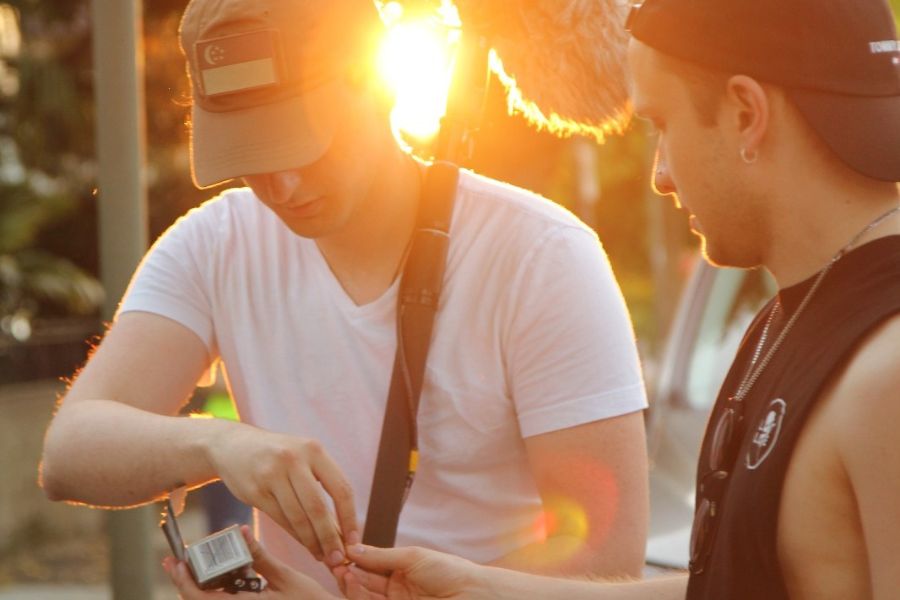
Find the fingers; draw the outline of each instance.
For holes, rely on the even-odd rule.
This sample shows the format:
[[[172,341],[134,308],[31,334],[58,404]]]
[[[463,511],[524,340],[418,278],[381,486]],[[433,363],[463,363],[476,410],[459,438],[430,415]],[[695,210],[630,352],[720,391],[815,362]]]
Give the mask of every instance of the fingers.
[[[307,508],[301,498],[310,494],[309,492],[303,493],[306,488],[317,488],[311,477],[305,478],[290,473],[286,479],[275,482],[272,487],[271,492],[287,522],[283,527],[311,552],[316,559],[321,561],[325,556],[323,549]],[[312,504],[311,500],[307,497],[306,504]],[[315,490],[311,492],[315,496]]]
[[[342,588],[348,600],[387,600],[387,595],[370,590],[363,585],[353,572],[348,571],[343,574],[342,583]]]
[[[345,561],[344,543],[358,543],[360,539],[356,517],[352,489],[337,466],[317,443],[311,442],[306,445],[309,469],[290,469],[288,476],[289,488],[273,488],[274,493],[297,538],[317,557],[333,568]],[[338,520],[336,524],[329,504],[321,492],[322,488],[331,497]]]
[[[306,525],[309,529],[309,534],[312,538],[324,557],[324,562],[331,567],[339,566],[344,560],[344,543],[341,537],[341,532],[324,497],[321,493],[322,488],[315,479],[313,472],[306,474],[292,474],[291,481],[306,518]]]
[[[253,559],[253,566],[254,570],[264,577],[269,585],[277,589],[282,589],[290,575],[291,571],[287,565],[269,553],[253,536],[248,526],[245,525],[241,527],[241,532],[247,544]]]
[[[359,544],[348,546],[348,557],[360,567],[371,573],[389,574],[393,571],[408,569],[413,566],[419,557],[419,549],[410,547],[385,549]]]
[[[348,593],[345,584],[344,578],[349,569],[348,565],[345,564],[331,569],[331,573],[342,595],[346,598]]]
[[[291,534],[312,553],[314,557],[333,567],[345,561],[344,545],[361,542],[352,489],[338,466],[328,455],[319,442],[250,429],[244,438],[246,453],[234,448],[229,453],[218,456],[215,462],[220,476],[239,499],[260,509]],[[333,501],[328,502],[323,490]]]
[[[205,592],[199,589],[188,571],[187,565],[183,562],[178,561],[171,557],[166,557],[163,562],[163,566],[178,591],[180,597],[184,600],[203,600],[227,598],[230,597],[221,592]]]
[[[343,540],[346,544],[357,544],[361,542],[361,536],[355,510],[354,494],[351,486],[336,463],[323,451],[312,463],[313,474],[332,499],[340,528],[344,535]]]
[[[256,598],[260,600],[267,598],[293,600],[299,599],[308,600],[340,600],[329,593],[311,578],[295,570],[272,555],[254,538],[248,526],[242,526],[241,532],[245,539],[254,561],[253,566],[256,571],[266,579],[267,585],[264,592]]]
[[[271,492],[252,503],[254,506],[266,514],[283,529],[291,534],[301,542],[304,546],[309,547],[303,540],[298,538],[290,521],[282,509],[282,504],[276,496]],[[318,554],[317,559],[322,557]],[[292,494],[286,496],[290,498]],[[294,503],[296,506],[296,499]]]
[[[340,589],[344,596],[349,598],[349,591],[346,584],[351,580],[356,584],[365,588],[368,592],[373,593],[378,597],[387,596],[388,592],[389,577],[382,575],[368,572],[351,565],[343,565],[332,569],[332,573]],[[347,574],[353,575],[348,579]]]
[[[380,595],[389,596],[390,575],[369,572],[355,566],[350,569],[351,573],[357,581],[369,591]]]

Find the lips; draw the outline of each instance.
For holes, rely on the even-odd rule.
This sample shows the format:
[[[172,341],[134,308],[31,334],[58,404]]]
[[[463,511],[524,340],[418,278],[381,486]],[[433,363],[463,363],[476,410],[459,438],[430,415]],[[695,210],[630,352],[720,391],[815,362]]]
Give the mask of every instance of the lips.
[[[689,218],[689,226],[691,230],[697,233],[703,233],[699,222],[696,216],[690,213]]]
[[[301,218],[314,216],[320,211],[324,200],[320,197],[315,197],[286,206],[281,207],[281,211],[293,217]]]
[[[696,217],[689,207],[680,199],[678,195],[674,194],[672,196],[675,207],[678,210],[683,210],[687,214],[689,222],[690,227],[696,230],[698,225]]]

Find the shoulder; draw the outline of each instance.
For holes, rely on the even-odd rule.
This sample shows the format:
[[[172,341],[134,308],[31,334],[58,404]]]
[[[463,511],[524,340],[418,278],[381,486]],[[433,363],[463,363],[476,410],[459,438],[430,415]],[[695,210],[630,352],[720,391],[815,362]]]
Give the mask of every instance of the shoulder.
[[[198,224],[205,223],[220,225],[233,221],[242,221],[246,219],[253,219],[255,214],[261,215],[265,212],[269,212],[262,203],[257,200],[255,196],[249,188],[240,187],[225,189],[215,196],[187,212],[178,222],[185,221]]]
[[[900,422],[900,321],[900,314],[896,314],[879,325],[864,339],[842,370],[836,376],[826,391],[826,401],[833,407],[834,429],[838,435],[837,443],[844,454],[851,457],[861,452],[866,453],[871,444],[882,444],[896,437],[896,423]]]
[[[493,215],[497,220],[523,227],[546,229],[569,228],[582,231],[595,237],[594,232],[571,212],[562,206],[535,193],[516,186],[489,178],[470,171],[461,170],[457,200],[463,213],[481,213]]]
[[[200,246],[205,253],[215,246],[229,247],[245,238],[264,239],[277,234],[278,224],[277,217],[260,202],[249,188],[229,188],[190,210],[178,219],[161,237],[159,243],[170,244],[177,242]]]
[[[586,260],[592,263],[606,258],[596,233],[565,208],[535,193],[467,171],[461,171],[451,231],[451,250],[493,261],[509,261],[521,267],[535,259],[563,264]]]
[[[897,391],[900,387],[900,332],[900,312],[878,325],[862,342],[853,355],[833,387],[835,393],[846,393],[846,395],[860,395],[873,398],[887,396],[895,400],[900,400],[897,396]],[[900,402],[891,402],[897,404],[900,411]]]

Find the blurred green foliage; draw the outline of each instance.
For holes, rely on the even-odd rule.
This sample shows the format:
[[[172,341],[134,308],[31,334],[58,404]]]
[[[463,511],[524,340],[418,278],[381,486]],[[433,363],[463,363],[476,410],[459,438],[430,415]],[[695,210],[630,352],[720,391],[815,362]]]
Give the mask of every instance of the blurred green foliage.
[[[22,310],[31,315],[96,313],[102,295],[95,278],[98,272],[95,191],[94,123],[90,11],[90,0],[0,0],[0,317]],[[667,253],[696,247],[669,203],[652,198],[647,183],[652,150],[639,127],[594,149],[592,160],[600,191],[589,206],[579,204],[578,182],[586,166],[573,157],[574,143],[536,132],[519,119],[506,115],[505,103],[494,87],[472,167],[487,174],[537,191],[573,209],[597,228],[621,283],[640,337],[654,340],[661,334],[663,317],[654,294],[650,244],[664,244]],[[143,3],[147,125],[150,240],[155,239],[176,217],[216,192],[195,190],[190,181],[187,148],[188,87],[177,39],[178,22],[186,0],[156,0]],[[648,240],[649,211],[660,211],[666,240]],[[900,0],[890,0],[900,23]],[[10,14],[15,16],[16,32],[10,26]]]
[[[77,2],[14,2],[0,3],[0,335],[7,334],[21,340],[29,337],[31,318],[50,315],[94,314],[102,300],[104,292],[89,270],[64,257],[68,254],[43,241],[45,236],[70,219],[76,218],[80,199],[90,199],[92,163],[91,108],[89,91],[89,22],[83,6]]]
[[[11,333],[10,316],[18,320],[71,315],[97,315],[104,294],[97,278],[99,267],[96,216],[96,165],[94,139],[95,123],[92,72],[90,1],[86,0],[0,0],[0,320],[0,334]],[[184,76],[175,36],[179,16],[185,1],[145,3],[147,97],[151,234],[154,238],[178,216],[200,199],[186,175],[187,162],[184,91],[178,87]]]

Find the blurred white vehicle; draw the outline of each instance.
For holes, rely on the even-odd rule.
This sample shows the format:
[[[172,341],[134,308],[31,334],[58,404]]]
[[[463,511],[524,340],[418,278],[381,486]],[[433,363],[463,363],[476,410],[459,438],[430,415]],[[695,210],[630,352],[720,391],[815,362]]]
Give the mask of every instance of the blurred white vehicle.
[[[681,296],[651,392],[651,406],[648,416],[648,439],[651,464],[650,481],[651,507],[650,533],[647,550],[647,564],[659,567],[686,569],[688,564],[690,531],[694,508],[694,492],[697,461],[703,434],[709,413],[744,332],[761,306],[775,293],[775,282],[766,272],[714,268],[699,259]]]

